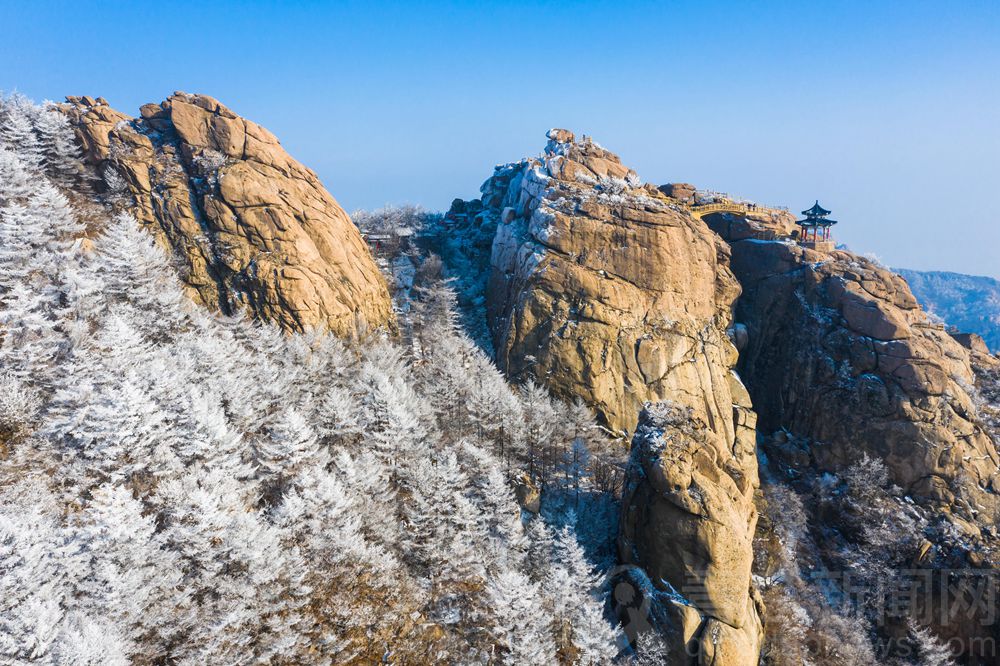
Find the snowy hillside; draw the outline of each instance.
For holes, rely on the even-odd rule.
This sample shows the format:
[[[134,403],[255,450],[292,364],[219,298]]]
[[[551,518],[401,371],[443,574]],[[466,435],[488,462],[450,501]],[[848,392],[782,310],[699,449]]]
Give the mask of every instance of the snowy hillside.
[[[615,622],[606,617],[604,572],[611,564],[618,454],[603,452],[587,410],[554,402],[537,386],[510,387],[478,348],[457,328],[451,293],[439,284],[423,284],[396,341],[378,335],[348,344],[325,334],[286,335],[274,328],[210,313],[187,300],[165,254],[130,216],[110,217],[84,178],[64,116],[11,96],[0,105],[0,325],[0,663],[504,663],[508,664],[607,663],[619,652]],[[533,469],[546,492],[540,515],[520,510],[513,485],[521,469]]]

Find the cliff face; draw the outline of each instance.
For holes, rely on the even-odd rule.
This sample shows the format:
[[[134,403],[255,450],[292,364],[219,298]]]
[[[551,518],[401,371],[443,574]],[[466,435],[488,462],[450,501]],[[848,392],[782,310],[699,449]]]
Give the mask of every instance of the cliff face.
[[[89,163],[106,179],[113,200],[147,226],[184,265],[183,277],[194,299],[228,313],[244,310],[253,316],[296,331],[312,327],[326,328],[345,336],[392,323],[392,310],[387,288],[357,228],[312,172],[289,156],[269,131],[240,117],[210,97],[176,93],[162,103],[143,105],[139,119],[132,119],[91,98],[70,98],[61,108],[73,122]]]
[[[733,242],[733,269],[743,284],[744,294],[737,307],[737,319],[748,328],[748,343],[742,352],[739,366],[758,412],[762,434],[783,428],[812,440],[806,457],[817,469],[840,470],[866,453],[885,462],[893,482],[907,494],[946,512],[972,536],[995,521],[1000,485],[997,448],[982,426],[971,393],[975,380],[968,350],[924,314],[902,278],[846,251],[822,255],[803,248],[779,243]]]
[[[816,543],[819,556],[835,567],[842,561],[843,533],[883,525],[888,552],[870,550],[879,538],[861,537],[863,557],[888,563],[894,586],[912,569],[935,581],[914,599],[917,617],[945,641],[952,641],[968,663],[981,663],[975,645],[996,638],[991,607],[971,605],[961,613],[944,580],[964,579],[991,599],[998,594],[996,577],[989,574],[1000,564],[997,522],[1000,503],[998,401],[997,363],[978,336],[951,336],[920,309],[903,278],[860,257],[839,250],[825,255],[793,245],[745,240],[733,243],[733,269],[745,288],[735,316],[747,329],[739,367],[759,415],[760,441],[772,474],[791,481],[802,479],[817,507],[812,519],[827,538]],[[832,524],[825,522],[828,509],[815,480],[846,477],[867,457],[884,465],[889,477],[888,499],[904,515],[915,500],[923,525],[913,533],[901,533],[906,517],[881,512],[867,518],[831,514]],[[864,559],[851,571],[865,571]]]
[[[729,373],[737,353],[725,334],[738,285],[728,268],[728,250],[705,227],[650,186],[640,187],[636,175],[612,154],[589,141],[576,142],[571,132],[553,130],[543,157],[499,167],[482,188],[485,211],[496,223],[487,300],[488,316],[499,366],[515,381],[531,375],[561,397],[585,399],[613,431],[633,431],[644,402],[671,398],[691,405],[725,440],[734,440]]]
[[[752,496],[757,485],[754,416],[747,392],[732,370],[738,354],[727,333],[731,308],[740,288],[730,270],[727,246],[704,225],[653,187],[640,185],[637,176],[611,153],[564,130],[552,130],[543,156],[499,167],[482,188],[484,215],[496,222],[487,305],[498,364],[515,380],[532,376],[562,398],[584,398],[614,431],[633,431],[644,405],[648,405],[635,437],[626,482],[619,547],[622,563],[641,567],[661,592],[686,589],[695,581],[699,594],[677,606],[668,620],[674,655],[682,655],[689,640],[704,642],[700,652],[703,663],[730,664],[754,663],[759,646],[760,620],[750,593],[751,541],[757,519]]]
[[[761,647],[763,606],[750,581],[753,558],[752,541],[758,515],[751,500],[757,483],[752,436],[740,443],[748,449],[738,453],[724,445],[703,420],[686,408],[668,402],[648,404],[640,416],[627,469],[618,552],[623,563],[638,565],[661,592],[649,593],[652,622],[671,644],[670,665],[685,666],[691,663],[737,666],[756,663]],[[739,413],[752,414],[746,401],[743,407],[733,406]]]

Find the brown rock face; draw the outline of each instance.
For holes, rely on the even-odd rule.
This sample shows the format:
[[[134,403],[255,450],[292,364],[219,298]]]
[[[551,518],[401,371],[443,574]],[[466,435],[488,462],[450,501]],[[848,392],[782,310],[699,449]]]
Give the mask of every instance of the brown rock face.
[[[688,408],[681,408],[671,403],[651,403],[643,410],[633,442],[624,494],[619,548],[622,561],[642,566],[651,580],[683,600],[684,614],[669,613],[659,629],[667,636],[684,636],[688,654],[693,654],[690,639],[696,639],[698,663],[736,666],[757,663],[762,638],[761,611],[751,589],[752,541],[757,518],[751,495],[756,484],[752,432],[742,444],[746,449],[736,452],[712,434],[711,429]],[[677,659],[678,664],[689,663],[683,658]]]
[[[763,433],[783,428],[811,439],[810,462],[820,469],[839,470],[867,453],[884,461],[894,482],[910,495],[945,510],[969,525],[991,526],[999,506],[998,451],[981,424],[970,392],[975,381],[968,350],[925,316],[902,278],[854,254],[839,251],[821,255],[794,245],[746,241],[733,243],[733,269],[745,288],[736,316],[748,328],[748,342],[740,361],[740,375],[745,378],[758,412]]]
[[[703,218],[710,228],[731,242],[746,239],[774,239],[790,237],[799,233],[800,229],[795,221],[796,217],[787,211],[771,209],[763,209],[742,214],[718,213],[708,215]]]
[[[133,119],[89,98],[70,97],[62,108],[74,123],[88,159],[104,175],[119,205],[148,227],[184,264],[184,279],[194,299],[230,314],[241,310],[295,332],[316,326],[346,336],[393,323],[388,290],[357,228],[312,172],[289,156],[269,131],[240,117],[210,97],[176,93],[160,105],[148,104],[141,108],[141,118]]]
[[[608,426],[617,431],[632,431],[644,402],[674,399],[692,406],[717,433],[730,442],[735,438],[729,375],[737,354],[726,334],[732,303],[740,288],[728,268],[728,249],[699,221],[673,205],[652,186],[640,186],[637,177],[611,153],[590,142],[562,142],[570,133],[554,130],[543,157],[499,167],[482,188],[484,205],[497,224],[487,304],[498,364],[515,380],[532,376],[563,398],[581,397],[593,407]]]
[[[657,188],[666,196],[685,202],[694,202],[697,190],[694,185],[686,183],[668,183]]]
[[[498,364],[515,380],[531,376],[562,398],[581,397],[595,408],[609,428],[632,432],[645,403],[652,403],[634,440],[623,510],[620,550],[623,563],[643,567],[663,594],[698,580],[704,592],[680,614],[686,619],[666,634],[676,638],[674,652],[683,656],[687,642],[703,639],[716,664],[754,663],[759,646],[759,618],[750,597],[751,540],[757,518],[752,499],[758,481],[755,453],[755,419],[746,390],[732,369],[738,354],[727,332],[739,287],[728,266],[728,250],[715,234],[652,186],[645,186],[615,155],[586,139],[578,141],[566,130],[552,130],[544,156],[499,167],[482,189],[485,214],[497,224],[487,304]]]

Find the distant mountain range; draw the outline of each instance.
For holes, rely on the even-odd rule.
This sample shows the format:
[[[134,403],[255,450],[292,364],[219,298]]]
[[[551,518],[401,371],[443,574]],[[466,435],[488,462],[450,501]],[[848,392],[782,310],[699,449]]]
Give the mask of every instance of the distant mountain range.
[[[994,353],[1000,352],[1000,281],[989,277],[968,275],[953,272],[919,271],[904,269],[896,269],[908,282],[914,294],[926,309],[961,331],[979,333]]]

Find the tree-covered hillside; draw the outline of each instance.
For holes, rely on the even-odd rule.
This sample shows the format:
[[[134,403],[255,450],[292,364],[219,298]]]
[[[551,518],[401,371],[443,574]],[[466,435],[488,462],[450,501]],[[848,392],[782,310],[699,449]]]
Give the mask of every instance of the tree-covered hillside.
[[[619,652],[615,622],[606,615],[604,572],[613,562],[615,456],[602,455],[591,415],[584,408],[556,402],[537,386],[511,387],[456,324],[452,293],[439,282],[419,283],[401,311],[399,336],[377,333],[347,343],[323,333],[287,334],[274,328],[211,313],[187,300],[168,257],[131,216],[111,216],[85,179],[65,117],[17,96],[0,102],[0,540],[0,662],[77,664],[370,663],[606,664]],[[546,493],[539,514],[520,509],[514,493],[518,471],[531,469]]]

